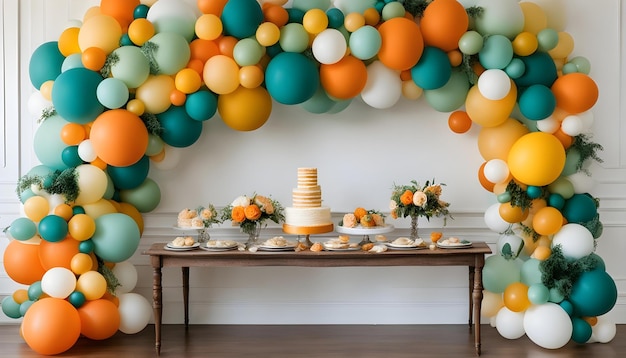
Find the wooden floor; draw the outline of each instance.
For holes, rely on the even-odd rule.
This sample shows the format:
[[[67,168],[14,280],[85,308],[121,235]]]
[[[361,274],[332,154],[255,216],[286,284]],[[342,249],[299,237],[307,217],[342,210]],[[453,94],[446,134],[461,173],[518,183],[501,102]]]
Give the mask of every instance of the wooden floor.
[[[337,358],[357,357],[361,358],[474,357],[473,339],[468,327],[464,325],[302,325],[295,326],[223,325],[191,325],[187,331],[183,325],[164,325],[161,357],[190,357],[233,358],[237,357],[302,358],[322,357]],[[515,340],[508,340],[500,336],[497,330],[487,325],[482,326],[482,357],[569,358],[574,357],[597,358],[626,357],[626,325],[618,325],[616,337],[607,344],[596,343],[579,345],[570,341],[566,346],[556,350],[543,349],[525,337]],[[137,334],[127,335],[119,332],[109,339],[97,341],[81,338],[70,350],[55,357],[128,357],[139,358],[156,356],[154,348],[154,326],[150,325]],[[19,325],[0,325],[0,358],[25,358],[42,357],[28,347],[19,334]]]

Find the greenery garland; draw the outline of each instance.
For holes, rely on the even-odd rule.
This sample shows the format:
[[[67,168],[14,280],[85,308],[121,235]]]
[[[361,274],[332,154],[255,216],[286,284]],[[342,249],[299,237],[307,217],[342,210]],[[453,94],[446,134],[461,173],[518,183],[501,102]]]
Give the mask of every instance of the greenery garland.
[[[154,53],[159,50],[159,46],[153,42],[147,40],[141,47],[141,51],[148,60],[150,67],[150,73],[154,75],[158,74],[160,70],[159,66],[155,58]]]
[[[107,78],[111,76],[111,68],[117,64],[118,62],[119,64],[120,59],[118,54],[114,52],[113,52],[108,55],[102,68],[101,67],[100,74],[101,74],[103,78]]]
[[[555,289],[566,298],[570,296],[574,284],[583,272],[591,271],[597,267],[599,258],[593,253],[580,259],[573,261],[564,257],[560,244],[552,248],[552,254],[545,260],[540,263],[539,267],[542,273],[542,283],[549,289]]]
[[[584,162],[589,159],[592,159],[601,164],[604,161],[595,153],[599,150],[603,150],[603,146],[597,143],[590,141],[590,137],[584,133],[574,137],[574,141],[568,150],[574,149],[578,151],[580,155],[580,159],[576,164],[576,170],[581,171],[587,174],[587,175],[591,175],[588,170],[583,168]]]
[[[162,133],[163,133],[163,129],[158,119],[155,114],[149,113],[145,113],[140,116],[140,117],[144,123],[149,134],[150,134],[161,137]]]

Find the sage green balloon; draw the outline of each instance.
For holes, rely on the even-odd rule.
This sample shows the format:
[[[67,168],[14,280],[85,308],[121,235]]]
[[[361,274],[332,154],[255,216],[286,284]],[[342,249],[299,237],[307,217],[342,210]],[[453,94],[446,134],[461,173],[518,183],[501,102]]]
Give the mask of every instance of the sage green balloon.
[[[120,197],[122,201],[133,205],[139,212],[144,213],[154,210],[160,202],[161,198],[161,192],[157,183],[152,179],[148,177],[141,185],[132,189],[124,190],[120,190]]]
[[[246,38],[238,41],[235,45],[233,51],[233,57],[236,63],[240,66],[249,66],[257,64],[261,59],[264,54],[264,48],[254,39],[250,38]]]
[[[293,8],[301,10],[305,12],[312,9],[316,9],[327,10],[330,6],[330,0],[294,0],[292,6]]]
[[[469,81],[465,73],[459,70],[453,70],[447,83],[442,87],[432,90],[424,90],[424,96],[426,100],[432,108],[440,112],[450,112],[455,110],[464,105],[470,86]]]
[[[286,52],[293,52],[300,53],[307,49],[309,40],[309,36],[302,24],[296,23],[290,23],[283,26],[280,30],[280,34],[279,43],[281,48]]]
[[[570,198],[574,195],[574,189],[573,185],[570,181],[565,178],[561,176],[553,182],[548,185],[548,191],[553,194],[558,194],[562,196],[566,200]]]

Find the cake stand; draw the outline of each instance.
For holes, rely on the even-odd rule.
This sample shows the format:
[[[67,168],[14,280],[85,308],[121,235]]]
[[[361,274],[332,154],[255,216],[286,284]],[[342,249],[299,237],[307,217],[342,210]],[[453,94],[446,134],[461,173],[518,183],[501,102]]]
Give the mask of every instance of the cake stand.
[[[336,231],[339,233],[351,235],[363,235],[362,239],[359,245],[361,245],[372,242],[369,237],[369,235],[373,235],[389,233],[395,230],[394,226],[390,224],[383,225],[385,226],[368,227],[356,226],[358,227],[351,228],[340,226],[336,226]]]
[[[310,235],[327,233],[333,231],[334,227],[333,223],[321,226],[296,226],[285,224],[283,224],[283,230],[285,233],[298,235],[298,241],[301,241],[302,236],[304,236],[304,241],[310,248],[313,244],[310,240]]]
[[[208,230],[208,228],[204,227],[185,227],[173,226],[172,228],[176,230],[179,230],[184,232],[195,231],[197,232],[197,239],[196,241],[200,243],[208,242],[210,240],[210,236]]]

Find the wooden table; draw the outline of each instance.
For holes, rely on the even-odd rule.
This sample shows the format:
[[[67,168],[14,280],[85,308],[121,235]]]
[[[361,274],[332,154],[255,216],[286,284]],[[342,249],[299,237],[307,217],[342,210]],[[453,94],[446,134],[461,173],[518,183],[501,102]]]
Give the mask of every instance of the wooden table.
[[[482,272],[485,261],[485,255],[492,252],[484,242],[474,242],[472,247],[455,249],[389,250],[383,253],[372,253],[361,251],[327,251],[317,252],[305,251],[259,252],[237,251],[214,252],[199,249],[190,251],[172,251],[164,249],[165,243],[155,243],[142,254],[149,255],[153,269],[153,303],[155,327],[155,350],[160,355],[161,341],[162,299],[162,267],[182,267],[184,310],[184,324],[188,327],[189,319],[189,267],[271,266],[334,267],[415,266],[467,266],[469,270],[469,326],[474,328],[474,339],[476,355],[481,355],[480,321],[481,303],[483,297]]]

